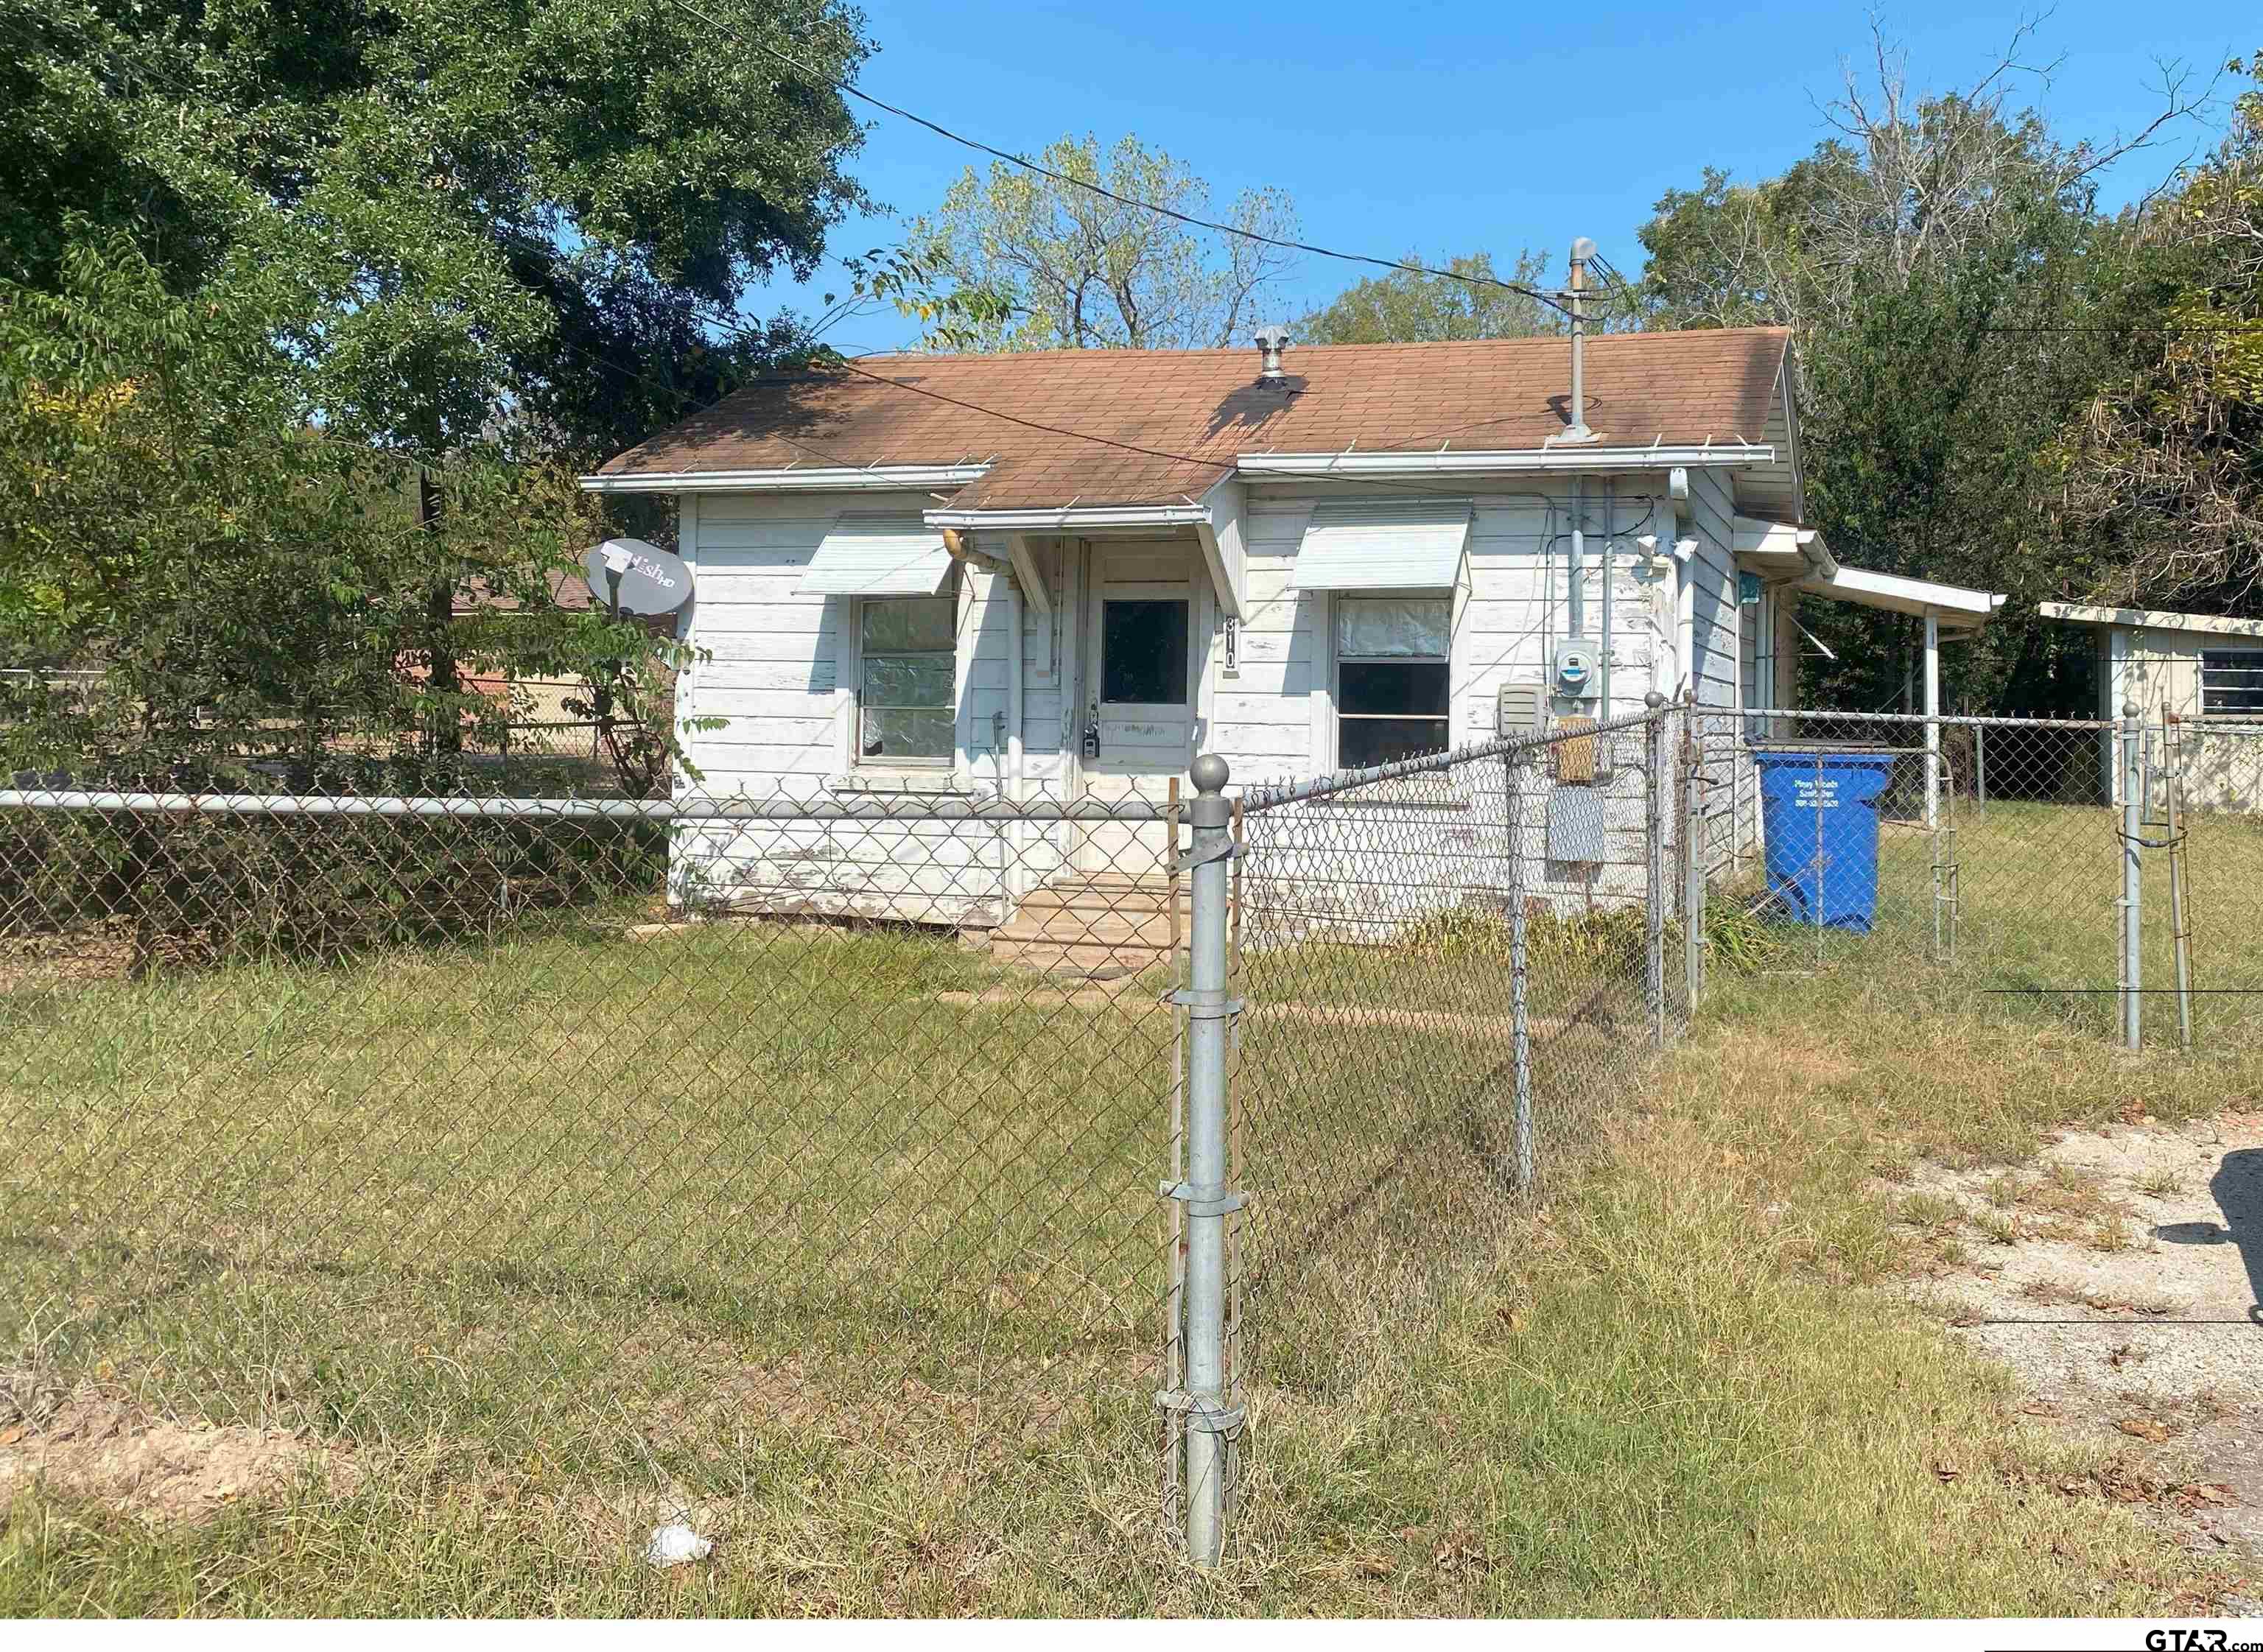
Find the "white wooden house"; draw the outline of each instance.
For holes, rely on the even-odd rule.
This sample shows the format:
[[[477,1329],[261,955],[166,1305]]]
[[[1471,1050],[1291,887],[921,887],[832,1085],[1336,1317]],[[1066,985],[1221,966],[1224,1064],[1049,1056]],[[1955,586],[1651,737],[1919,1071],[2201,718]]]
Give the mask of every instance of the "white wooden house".
[[[1842,567],[1805,522],[1792,356],[1780,328],[1597,336],[1586,343],[1587,439],[1568,440],[1569,344],[1563,339],[1291,349],[1285,372],[1251,351],[1076,351],[886,357],[762,382],[615,458],[583,482],[594,492],[673,494],[695,591],[680,634],[706,657],[678,689],[683,715],[728,720],[690,743],[710,794],[919,792],[1059,799],[1158,797],[1200,750],[1224,754],[1239,783],[1298,777],[1493,737],[1504,712],[1546,717],[1630,715],[1652,690],[1714,709],[1789,705],[1796,680],[1797,602],[1819,595],[1976,626],[2001,597]],[[820,906],[980,924],[1050,886],[1151,869],[1157,856],[1129,826],[996,830],[933,825],[923,845],[795,826],[699,833],[683,848],[685,880],[720,890],[792,883]],[[954,871],[954,861],[1006,869],[993,883]]]

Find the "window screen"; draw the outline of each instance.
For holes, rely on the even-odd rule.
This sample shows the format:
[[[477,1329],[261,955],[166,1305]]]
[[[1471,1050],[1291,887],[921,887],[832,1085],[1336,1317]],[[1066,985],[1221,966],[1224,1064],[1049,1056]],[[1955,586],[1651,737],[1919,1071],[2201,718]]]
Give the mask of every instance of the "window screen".
[[[1182,599],[1110,599],[1103,602],[1102,619],[1102,701],[1111,703],[1182,704],[1189,703],[1189,602]]]
[[[1363,767],[1447,749],[1449,742],[1450,598],[1445,597],[1339,598],[1334,601],[1338,762],[1345,767]]]
[[[953,754],[955,726],[955,596],[906,598],[864,598],[860,602],[859,757],[878,763],[949,764]]]
[[[2202,711],[2208,715],[2263,716],[2263,649],[2203,650],[2202,667]]]

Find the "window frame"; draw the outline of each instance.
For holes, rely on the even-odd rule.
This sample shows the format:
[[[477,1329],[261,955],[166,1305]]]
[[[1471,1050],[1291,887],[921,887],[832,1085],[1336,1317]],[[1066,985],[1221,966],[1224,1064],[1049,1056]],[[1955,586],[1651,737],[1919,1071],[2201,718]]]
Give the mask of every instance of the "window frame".
[[[2203,717],[2263,722],[2263,642],[2252,645],[2201,648],[2198,671],[2201,712]],[[2212,692],[2251,697],[2255,703],[2245,708],[2218,711],[2210,704]],[[2252,675],[2252,682],[2240,685],[2211,685],[2209,675],[2216,669]],[[2243,661],[2238,666],[2223,662],[2234,659]]]
[[[1442,727],[1441,752],[1452,750],[1454,646],[1460,589],[1459,586],[1329,592],[1326,610],[1328,768],[1344,768],[1342,726],[1345,718],[1402,722],[1435,720]],[[1340,646],[1342,609],[1345,602],[1433,601],[1442,603],[1445,612],[1445,650],[1442,654],[1416,656],[1345,655]],[[1397,665],[1438,664],[1446,667],[1445,708],[1440,714],[1348,713],[1343,707],[1342,667],[1347,663]],[[1442,770],[1432,779],[1443,787],[1449,777]]]
[[[860,595],[850,599],[846,617],[848,649],[846,738],[848,769],[866,774],[900,773],[926,776],[951,774],[957,768],[964,686],[961,682],[958,655],[963,612],[956,570],[944,590],[933,595]],[[868,707],[865,697],[864,682],[867,654],[864,640],[864,619],[871,604],[948,602],[951,615],[950,646],[940,650],[873,650],[882,657],[947,658],[951,663],[951,694],[947,707]],[[865,755],[863,718],[869,709],[915,711],[949,710],[952,720],[950,748],[939,757],[891,754]]]

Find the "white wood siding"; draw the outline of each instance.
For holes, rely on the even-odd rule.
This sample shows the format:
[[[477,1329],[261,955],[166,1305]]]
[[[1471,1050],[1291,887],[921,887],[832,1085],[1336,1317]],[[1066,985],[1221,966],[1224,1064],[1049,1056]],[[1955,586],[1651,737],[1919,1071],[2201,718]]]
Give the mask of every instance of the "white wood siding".
[[[1699,469],[1690,472],[1691,535],[1698,545],[1685,572],[1693,583],[1693,701],[1704,708],[1732,708],[1740,704],[1739,683],[1750,666],[1753,642],[1739,605],[1733,532],[1734,502],[1728,483],[1717,473]]]
[[[695,600],[684,639],[705,657],[689,669],[678,699],[682,716],[727,718],[722,728],[688,734],[687,754],[702,777],[679,785],[705,795],[821,799],[864,790],[943,788],[991,797],[1009,789],[1008,605],[1001,580],[976,570],[964,575],[958,617],[958,711],[952,768],[924,773],[867,769],[856,766],[850,598],[800,593],[800,575],[836,515],[872,509],[870,495],[708,494],[683,500],[681,551],[694,571]],[[970,824],[860,823],[698,826],[679,840],[674,891],[734,900],[759,889],[789,909],[956,923],[995,922],[1017,887],[1051,869],[1060,847],[1041,831]],[[1061,703],[1058,686],[1029,688],[1025,676],[1023,789],[1033,797],[1059,792]],[[1045,649],[1025,604],[1022,645],[1032,677]]]
[[[682,549],[696,583],[684,638],[707,658],[690,669],[679,697],[684,714],[728,719],[686,741],[705,794],[823,797],[864,785],[950,786],[962,792],[1066,800],[1073,791],[1078,615],[1069,540],[1038,536],[1028,545],[1050,588],[1050,616],[1022,603],[1024,673],[1021,774],[1011,764],[1009,587],[1004,578],[970,568],[961,581],[958,736],[952,768],[920,777],[871,777],[853,765],[852,599],[801,594],[800,573],[838,513],[874,509],[871,495],[709,494],[683,500]],[[924,826],[912,848],[901,826],[701,829],[685,838],[681,889],[791,888],[809,908],[979,924],[996,920],[1021,890],[1052,871],[1070,849],[1070,827]],[[1203,748],[1226,757],[1237,786],[1321,773],[1335,764],[1330,594],[1290,588],[1299,540],[1319,499],[1360,497],[1360,489],[1286,482],[1249,488],[1242,520],[1247,599],[1231,677],[1214,638],[1199,691]],[[1611,704],[1557,705],[1619,717],[1638,711],[1651,689],[1676,694],[1684,668],[1701,705],[1735,703],[1737,618],[1727,483],[1702,470],[1692,473],[1699,549],[1681,573],[1692,581],[1693,660],[1678,661],[1677,581],[1639,567],[1637,534],[1670,546],[1676,532],[1664,475],[1591,480],[1585,486],[1587,630],[1599,646],[1605,602],[1612,603]],[[1492,737],[1499,687],[1547,680],[1556,644],[1568,633],[1573,486],[1551,476],[1495,490],[1455,490],[1473,501],[1464,575],[1454,603],[1450,736],[1457,746]],[[1614,845],[1641,819],[1639,767],[1627,766],[1609,793]],[[1590,886],[1586,874],[1566,868],[1563,885],[1585,898],[1639,890],[1639,855]],[[1606,588],[1606,552],[1617,572]]]

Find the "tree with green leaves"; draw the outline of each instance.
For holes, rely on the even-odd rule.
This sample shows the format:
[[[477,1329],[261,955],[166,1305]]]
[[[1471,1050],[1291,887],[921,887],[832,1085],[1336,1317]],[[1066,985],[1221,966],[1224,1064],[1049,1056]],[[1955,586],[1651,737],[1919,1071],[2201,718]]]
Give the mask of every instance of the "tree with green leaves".
[[[825,76],[845,77],[869,51],[857,12],[825,0],[225,0],[126,7],[107,0],[0,0],[0,281],[20,338],[107,337],[154,349],[152,279],[206,343],[163,361],[114,357],[113,391],[64,368],[58,395],[81,398],[76,471],[130,479],[153,438],[140,416],[92,416],[114,394],[178,422],[199,398],[258,407],[263,428],[299,433],[272,460],[285,468],[358,455],[325,489],[249,488],[224,509],[247,531],[291,541],[312,496],[391,519],[404,509],[415,532],[335,581],[371,626],[371,655],[395,667],[444,755],[474,709],[462,668],[475,659],[516,670],[458,598],[516,584],[543,607],[560,524],[587,518],[569,495],[571,472],[719,397],[808,339],[792,315],[749,327],[733,319],[753,284],[775,272],[811,273],[828,228],[864,198],[842,169],[862,133]],[[200,588],[174,565],[198,540],[148,537],[136,581],[152,591],[171,581],[184,617]],[[243,487],[253,465],[210,432],[201,473]],[[107,663],[134,645],[83,617],[67,638]],[[258,686],[278,704],[319,699],[307,679]],[[25,369],[12,414],[29,416],[49,376]],[[551,646],[521,619],[506,634],[515,646]],[[220,326],[246,328],[238,358],[219,350]],[[14,642],[45,659],[66,632]],[[792,54],[821,78],[790,69],[764,47]],[[664,521],[627,524],[666,537]]]
[[[730,388],[800,335],[791,324],[722,336],[712,324],[770,273],[813,271],[828,230],[864,198],[842,167],[862,137],[839,95],[763,54],[768,44],[834,77],[846,77],[869,52],[857,13],[829,0],[705,0],[698,11],[669,0],[235,0],[125,7],[102,0],[0,0],[0,150],[15,177],[0,196],[0,275],[33,287],[54,284],[68,244],[87,227],[124,230],[179,293],[217,282],[262,288],[310,374],[314,400],[336,433],[428,458],[481,440],[506,417],[583,459],[613,451]]]
[[[1048,177],[997,162],[983,175],[968,169],[933,213],[915,220],[908,234],[908,254],[971,316],[971,326],[941,342],[987,351],[1062,348],[1202,348],[1231,345],[1265,321],[1291,255],[1260,241],[1198,230],[1158,210],[1210,218],[1211,187],[1181,161],[1127,134],[1105,152],[1090,134],[1058,140],[1037,158]],[[1256,189],[1237,194],[1220,222],[1280,242],[1298,233],[1293,206],[1278,190]]]
[[[578,678],[623,790],[641,797],[662,788],[676,749],[665,701],[683,649],[635,621],[550,600],[558,582],[578,579],[576,551],[604,530],[568,473],[472,448],[436,469],[329,433],[311,420],[303,372],[276,340],[277,318],[245,296],[177,298],[136,248],[113,233],[67,249],[54,292],[0,285],[0,765],[123,783],[192,787],[449,787],[460,778],[408,737],[437,725],[492,735],[512,705],[425,667],[425,581],[440,556],[485,600],[452,617],[452,648],[473,670]]]
[[[421,687],[396,668],[400,641],[417,626],[423,547],[401,463],[311,424],[294,365],[274,341],[277,317],[245,299],[177,298],[131,243],[114,234],[66,248],[55,274],[61,290],[0,289],[0,657],[7,660],[5,736],[9,765],[120,781],[212,785],[242,783],[250,761],[282,758],[309,781],[326,758],[320,734],[387,732],[415,719]],[[65,668],[94,669],[99,678],[58,677]]]
[[[1506,278],[1498,275],[1491,254],[1481,251],[1449,259],[1440,274],[1428,273],[1423,260],[1410,253],[1402,270],[1359,281],[1305,316],[1293,330],[1299,343],[1336,344],[1514,338],[1562,331],[1562,314],[1544,302],[1500,282],[1529,288],[1544,284],[1550,263],[1545,252],[1521,250]]]
[[[2110,537],[2121,554],[2097,594],[2124,603],[2263,617],[2263,52],[2228,64],[2228,72],[2254,82],[2233,100],[2228,132],[2212,153],[2135,216],[2131,233],[2148,269],[2147,315],[2133,319],[2129,358],[2071,422],[2056,458],[2069,517]]]
[[[1641,234],[1649,261],[1634,298],[1643,324],[1667,327],[1780,324],[1793,328],[1800,358],[1810,517],[1848,563],[2007,592],[2005,615],[1948,662],[1950,698],[2042,711],[2087,703],[2089,653],[2081,638],[2035,616],[2039,599],[2090,594],[2109,577],[2113,547],[2062,510],[2061,433],[2127,354],[2126,324],[2146,313],[2148,275],[2125,227],[2097,209],[2097,175],[2190,110],[2180,84],[2166,85],[2159,118],[2135,137],[2104,145],[2061,140],[2038,115],[2011,102],[2021,65],[2014,47],[1960,91],[1914,95],[1898,60],[1881,44],[1873,83],[1854,81],[1828,112],[1833,133],[1780,177],[1745,185],[1710,170],[1695,189],[1668,192]],[[1822,702],[1883,706],[1897,699],[1913,655],[1913,637],[1892,619],[1831,605],[1811,620],[1838,659],[1809,660],[1809,692]]]

